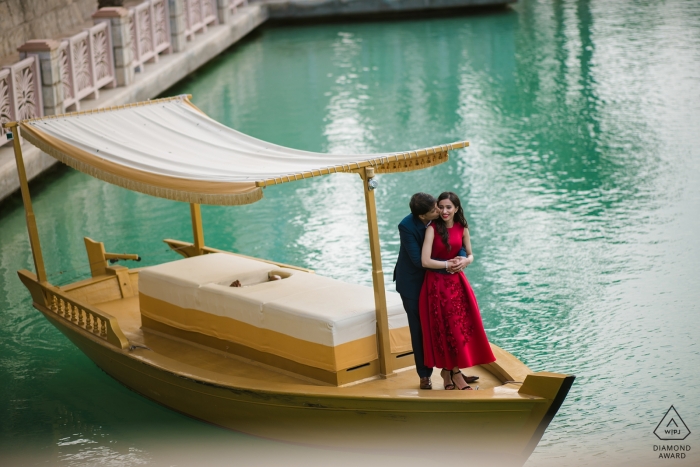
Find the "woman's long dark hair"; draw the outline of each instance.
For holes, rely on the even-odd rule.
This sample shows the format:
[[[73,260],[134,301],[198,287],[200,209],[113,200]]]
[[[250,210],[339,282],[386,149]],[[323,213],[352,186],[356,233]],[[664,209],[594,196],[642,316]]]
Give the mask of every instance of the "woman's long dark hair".
[[[459,197],[453,192],[442,192],[437,199],[438,206],[441,200],[449,199],[455,207],[454,222],[460,224],[466,228],[468,228],[468,226]],[[448,250],[449,251],[451,250],[451,246],[449,242],[449,234],[444,220],[439,216],[434,222],[436,232],[439,234]]]

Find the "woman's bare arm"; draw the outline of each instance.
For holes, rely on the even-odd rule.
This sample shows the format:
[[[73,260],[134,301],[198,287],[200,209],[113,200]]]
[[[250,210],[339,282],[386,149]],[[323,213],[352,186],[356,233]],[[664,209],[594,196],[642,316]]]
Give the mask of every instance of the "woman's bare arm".
[[[432,246],[435,235],[435,231],[433,226],[428,226],[425,237],[422,249],[421,256],[421,260],[423,268],[436,269],[447,269],[447,261],[440,261],[431,259],[432,251]]]

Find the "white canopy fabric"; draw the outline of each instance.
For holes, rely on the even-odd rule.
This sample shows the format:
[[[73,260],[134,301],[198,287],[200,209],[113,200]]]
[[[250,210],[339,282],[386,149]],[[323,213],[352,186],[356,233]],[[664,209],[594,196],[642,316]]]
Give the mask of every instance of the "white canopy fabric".
[[[368,166],[373,166],[378,173],[415,170],[443,163],[448,160],[448,151],[468,146],[466,141],[408,152],[379,154],[324,154],[291,149],[259,140],[229,128],[210,118],[194,106],[185,95],[117,107],[20,121],[22,136],[42,150],[70,166],[92,176],[128,189],[164,198],[194,203],[227,205],[250,204],[262,198],[262,187],[337,172],[356,172]]]

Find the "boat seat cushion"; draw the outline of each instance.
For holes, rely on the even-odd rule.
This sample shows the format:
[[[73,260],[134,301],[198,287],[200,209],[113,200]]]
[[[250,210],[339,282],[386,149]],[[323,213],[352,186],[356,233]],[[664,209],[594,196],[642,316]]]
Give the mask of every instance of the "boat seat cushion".
[[[195,308],[196,291],[203,285],[215,282],[229,285],[235,280],[239,280],[244,285],[261,282],[267,279],[267,273],[275,267],[271,264],[238,256],[225,254],[210,254],[167,263],[143,269],[139,274],[139,289],[144,291],[149,296],[166,300],[188,308]]]
[[[373,288],[351,284],[305,272],[276,266],[272,264],[228,254],[220,253],[189,258],[144,269],[139,274],[141,313],[145,316],[173,327],[196,332],[237,343],[307,365],[331,371],[339,371],[369,362],[377,358],[376,321]],[[411,350],[407,319],[398,293],[387,292],[387,299],[392,353],[403,353]],[[282,276],[283,280],[269,281],[270,272]],[[243,284],[240,288],[228,286],[237,279]]]

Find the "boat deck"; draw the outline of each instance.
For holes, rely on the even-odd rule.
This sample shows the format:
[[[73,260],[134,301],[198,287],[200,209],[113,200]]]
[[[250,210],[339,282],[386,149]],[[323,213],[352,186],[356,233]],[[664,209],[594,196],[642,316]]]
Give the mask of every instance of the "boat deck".
[[[181,375],[221,385],[297,393],[302,385],[305,392],[336,394],[342,393],[351,394],[363,393],[368,396],[437,397],[476,397],[481,394],[493,399],[494,391],[508,397],[518,397],[517,391],[520,385],[503,383],[487,369],[479,366],[471,368],[465,374],[480,376],[479,382],[471,385],[479,391],[445,391],[442,386],[442,380],[437,370],[433,376],[434,391],[418,390],[418,378],[412,366],[397,372],[396,376],[384,379],[378,377],[350,384],[339,388],[299,376],[243,358],[170,336],[142,328],[138,295],[92,305],[118,319],[120,327],[134,348],[132,352],[145,362],[164,367]]]
[[[434,391],[420,390],[413,366],[405,368],[389,378],[373,377],[342,386],[337,386],[309,379],[231,354],[227,348],[214,349],[179,337],[142,328],[138,291],[139,270],[112,269],[114,275],[101,275],[59,288],[36,280],[36,276],[28,271],[19,271],[20,277],[31,293],[36,307],[104,371],[129,388],[157,402],[187,415],[230,429],[277,440],[345,449],[367,449],[420,454],[427,439],[439,449],[451,449],[458,445],[468,450],[474,458],[488,461],[489,465],[521,465],[536,445],[550,420],[546,415],[557,409],[574,380],[572,376],[543,372],[534,374],[514,356],[492,344],[496,362],[468,369],[466,373],[480,376],[479,391],[444,391],[439,373],[434,374]],[[464,430],[466,420],[476,429],[467,434]]]

